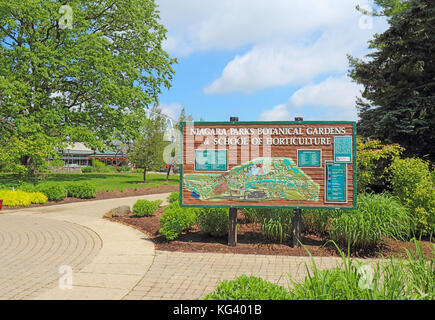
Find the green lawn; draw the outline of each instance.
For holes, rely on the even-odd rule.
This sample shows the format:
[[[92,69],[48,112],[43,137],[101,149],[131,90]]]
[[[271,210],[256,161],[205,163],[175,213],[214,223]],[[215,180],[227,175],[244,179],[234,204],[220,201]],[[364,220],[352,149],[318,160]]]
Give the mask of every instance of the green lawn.
[[[179,175],[170,174],[169,181],[166,181],[166,174],[148,173],[147,176],[147,183],[143,185],[143,173],[53,173],[46,176],[45,181],[67,182],[82,181],[88,181],[95,185],[97,190],[122,190],[130,188],[140,188],[145,187],[149,188],[156,187],[163,185],[177,185],[179,182]],[[2,174],[0,177],[0,184],[7,184],[9,185],[14,183],[14,178],[8,174]]]

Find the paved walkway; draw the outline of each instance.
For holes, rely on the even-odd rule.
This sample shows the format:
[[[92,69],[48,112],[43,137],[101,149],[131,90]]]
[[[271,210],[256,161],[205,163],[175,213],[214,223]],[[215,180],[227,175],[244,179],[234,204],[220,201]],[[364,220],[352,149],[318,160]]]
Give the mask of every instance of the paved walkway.
[[[9,215],[0,215],[0,299],[19,299],[36,297],[42,293],[44,288],[51,288],[57,285],[56,281],[60,276],[59,271],[63,271],[62,266],[66,265],[76,272],[91,262],[99,252],[102,246],[101,240],[96,233],[89,229],[76,224],[50,219]]]
[[[4,211],[0,215],[0,299],[200,299],[215,288],[219,281],[233,279],[241,274],[254,275],[282,285],[288,286],[288,275],[297,280],[303,279],[306,274],[305,263],[311,264],[309,257],[298,257],[232,254],[202,253],[187,253],[155,251],[152,242],[140,231],[121,224],[102,219],[103,214],[112,208],[122,205],[132,206],[137,199],[166,199],[169,194],[152,195],[65,204],[53,206]],[[329,257],[324,258],[314,257],[317,268],[332,268],[340,263],[342,259]],[[59,272],[59,267],[66,265],[72,269],[72,289],[61,289],[58,283],[65,284],[65,273]]]
[[[144,277],[124,299],[162,300],[167,299],[201,299],[208,293],[214,290],[221,280],[232,280],[241,274],[257,276],[269,281],[288,287],[290,283],[288,275],[291,275],[292,279],[298,281],[305,278],[306,274],[305,262],[311,267],[310,257],[292,257],[284,256],[212,253],[187,253],[160,251],[156,251],[154,262]],[[332,268],[340,264],[342,259],[330,257],[313,257],[318,269]]]

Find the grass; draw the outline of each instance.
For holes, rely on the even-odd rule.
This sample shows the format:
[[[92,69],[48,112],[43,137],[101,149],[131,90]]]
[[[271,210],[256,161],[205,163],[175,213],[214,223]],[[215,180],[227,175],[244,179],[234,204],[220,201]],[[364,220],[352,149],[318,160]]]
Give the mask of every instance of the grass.
[[[116,190],[123,191],[129,188],[140,188],[144,187],[148,188],[157,187],[164,185],[177,185],[179,182],[179,175],[170,175],[169,180],[166,182],[166,174],[150,173],[147,174],[147,182],[143,185],[143,173],[132,173],[127,173],[51,173],[46,176],[45,181],[51,181],[63,183],[78,182],[86,181],[91,183],[95,186],[97,191],[102,190],[110,191],[111,190]],[[7,185],[11,186],[15,184],[19,184],[13,176],[9,174],[0,174],[0,185]]]
[[[406,259],[396,259],[384,260],[375,262],[363,263],[352,259],[341,251],[342,266],[333,269],[319,270],[311,256],[312,270],[306,263],[307,275],[302,282],[295,282],[289,274],[290,285],[287,290],[283,287],[274,284],[260,278],[241,276],[235,280],[221,282],[215,291],[205,296],[205,299],[220,300],[258,300],[262,299],[295,300],[435,300],[435,244],[432,249],[431,257],[424,257],[420,242],[413,239],[414,250],[408,251]]]

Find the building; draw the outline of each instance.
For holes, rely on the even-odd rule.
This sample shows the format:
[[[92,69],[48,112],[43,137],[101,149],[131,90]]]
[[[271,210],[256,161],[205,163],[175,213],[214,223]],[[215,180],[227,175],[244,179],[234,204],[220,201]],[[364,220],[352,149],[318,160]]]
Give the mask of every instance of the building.
[[[119,166],[128,165],[128,160],[127,149],[121,147],[120,142],[117,146],[116,151],[108,150],[104,152],[96,151],[91,149],[87,147],[82,143],[78,142],[64,149],[61,158],[65,163],[65,167],[75,167],[92,166],[92,160],[97,159],[107,165]]]

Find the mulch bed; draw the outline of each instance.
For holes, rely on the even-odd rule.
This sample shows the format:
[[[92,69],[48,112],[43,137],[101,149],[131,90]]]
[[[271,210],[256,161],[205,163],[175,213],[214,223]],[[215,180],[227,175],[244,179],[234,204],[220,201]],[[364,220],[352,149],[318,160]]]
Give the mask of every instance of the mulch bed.
[[[44,204],[33,204],[24,208],[35,207],[39,207],[70,203],[79,202],[101,200],[107,199],[129,197],[145,195],[161,193],[169,193],[179,191],[179,185],[161,185],[163,186],[149,188],[145,186],[141,187],[137,187],[136,190],[133,188],[124,189],[124,191],[115,190],[111,190],[107,191],[103,190],[98,191],[95,198],[89,199],[70,198],[70,197],[64,199],[60,201],[49,201]],[[3,206],[2,210],[21,209],[25,207],[20,206],[12,207],[7,207]]]
[[[340,256],[334,245],[326,239],[314,234],[302,234],[302,243],[304,247],[298,248],[291,247],[291,239],[281,243],[274,241],[268,239],[260,233],[261,229],[260,224],[247,223],[241,210],[238,210],[238,242],[235,248],[228,246],[226,237],[220,238],[212,237],[206,234],[201,233],[200,229],[195,227],[188,231],[183,233],[176,239],[172,241],[167,241],[163,236],[158,233],[160,226],[160,217],[163,212],[162,206],[152,217],[138,217],[133,214],[122,217],[110,218],[109,220],[116,221],[135,228],[143,232],[154,242],[156,250],[186,252],[203,252],[226,253],[254,254],[271,255],[300,256],[308,256],[307,249],[312,256]],[[381,248],[373,248],[369,250],[360,251],[351,253],[351,256],[362,258],[376,258],[405,255],[404,249],[412,250],[414,244],[390,239],[385,239]],[[421,241],[422,247],[425,256],[430,256],[432,243],[428,241]],[[346,248],[340,248],[345,252],[347,252]]]

